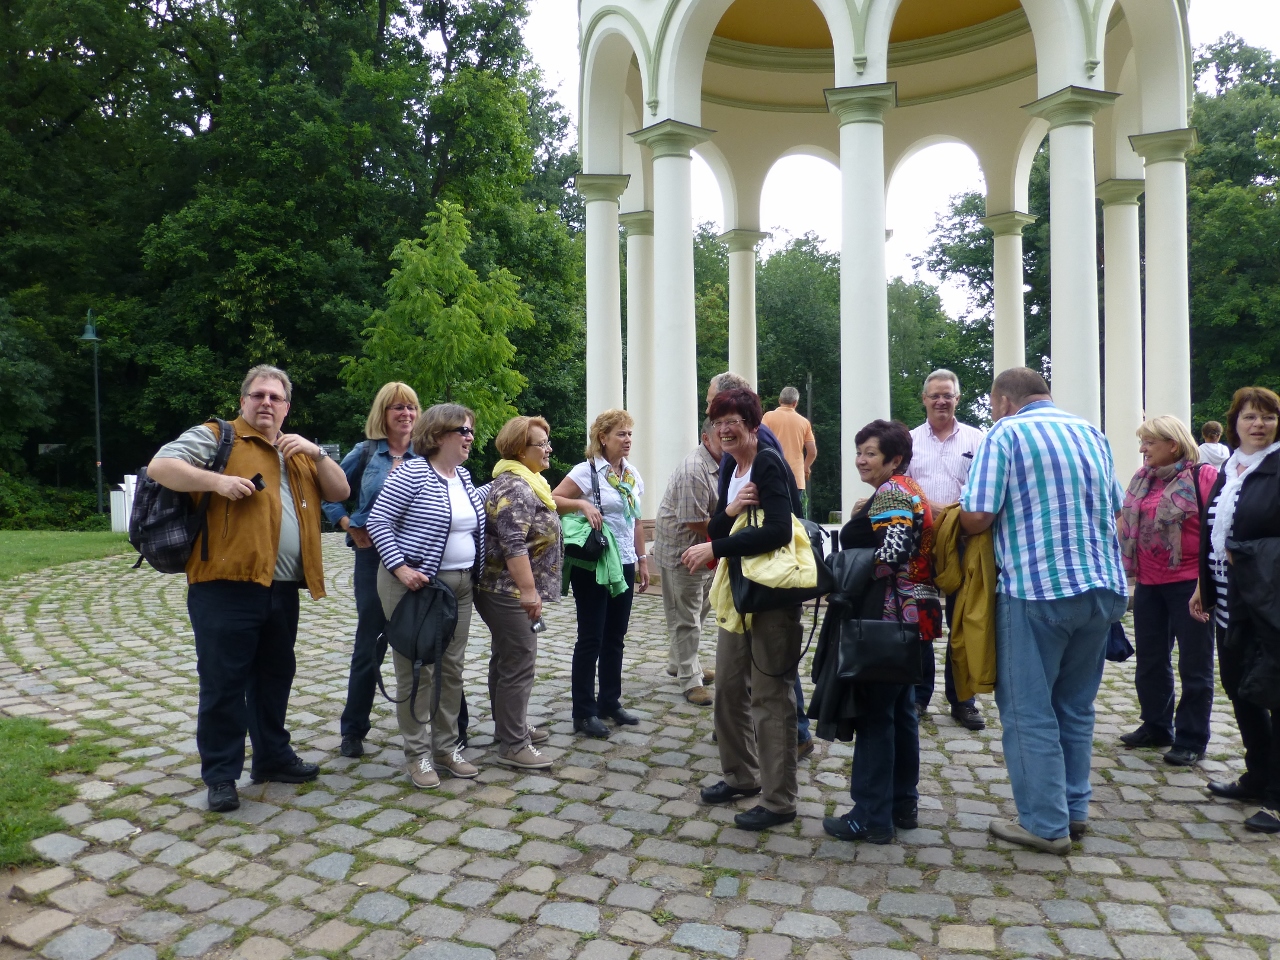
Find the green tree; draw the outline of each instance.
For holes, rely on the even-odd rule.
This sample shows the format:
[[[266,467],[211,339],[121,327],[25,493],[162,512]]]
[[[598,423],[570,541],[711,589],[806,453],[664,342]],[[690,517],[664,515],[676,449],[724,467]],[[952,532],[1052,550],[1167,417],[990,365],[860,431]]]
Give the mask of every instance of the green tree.
[[[389,306],[373,313],[364,332],[363,356],[346,359],[344,378],[362,392],[372,392],[390,380],[403,380],[415,388],[423,405],[444,402],[462,403],[476,412],[476,440],[481,445],[517,412],[511,403],[527,384],[525,377],[508,365],[516,353],[507,332],[533,324],[532,312],[520,298],[518,284],[508,271],[498,268],[482,281],[463,258],[470,241],[469,227],[458,205],[444,201],[439,212],[428,217],[423,239],[401,240],[390,257],[397,265],[387,283]]]

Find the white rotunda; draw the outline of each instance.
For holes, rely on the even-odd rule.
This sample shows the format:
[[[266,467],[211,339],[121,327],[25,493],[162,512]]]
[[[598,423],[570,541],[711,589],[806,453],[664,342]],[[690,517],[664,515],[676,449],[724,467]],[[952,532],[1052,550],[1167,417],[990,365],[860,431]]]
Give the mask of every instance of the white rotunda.
[[[853,460],[853,436],[865,422],[889,413],[884,192],[894,169],[914,152],[941,141],[963,142],[977,155],[987,186],[987,224],[995,234],[995,370],[1025,363],[1022,250],[1031,162],[1044,137],[1050,138],[1052,385],[1058,405],[1105,427],[1123,477],[1138,466],[1134,433],[1145,411],[1191,419],[1185,155],[1196,139],[1187,124],[1192,87],[1185,0],[652,0],[580,0],[580,192],[586,200],[587,415],[625,404],[637,420],[634,458],[655,493],[696,442],[704,384],[696,384],[691,151],[704,158],[716,175],[723,198],[730,260],[729,369],[756,379],[755,269],[761,189],[776,160],[797,153],[827,158],[841,169],[841,413],[842,505],[847,513],[860,488]],[[1096,198],[1103,201],[1105,384],[1097,299]],[[625,228],[628,326],[625,382],[620,297],[619,223]],[[1139,197],[1145,192],[1145,251],[1139,251]],[[656,510],[659,494],[647,498],[646,513]]]

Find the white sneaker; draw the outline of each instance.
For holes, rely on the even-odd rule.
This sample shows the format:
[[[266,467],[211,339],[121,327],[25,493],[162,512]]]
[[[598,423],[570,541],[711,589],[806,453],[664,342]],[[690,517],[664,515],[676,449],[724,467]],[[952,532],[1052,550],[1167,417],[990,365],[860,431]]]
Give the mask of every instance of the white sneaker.
[[[430,757],[425,755],[407,764],[407,773],[415,786],[424,789],[437,787],[440,783],[439,775],[435,770]]]
[[[460,747],[455,746],[451,754],[435,756],[435,764],[442,770],[446,770],[455,778],[469,779],[478,776],[479,769],[463,758]]]
[[[505,753],[499,752],[498,763],[504,765],[524,769],[548,769],[552,763],[551,759],[542,754],[538,749],[530,744],[513,753]]]

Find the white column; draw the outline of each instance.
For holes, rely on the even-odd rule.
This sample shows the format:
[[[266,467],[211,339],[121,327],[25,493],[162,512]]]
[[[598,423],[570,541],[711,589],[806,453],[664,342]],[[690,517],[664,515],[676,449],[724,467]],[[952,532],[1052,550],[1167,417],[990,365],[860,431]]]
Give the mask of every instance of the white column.
[[[826,90],[828,108],[840,122],[840,150],[842,193],[842,225],[840,305],[841,327],[841,507],[847,518],[856,500],[870,491],[858,476],[855,466],[857,432],[872,419],[888,418],[890,411],[888,318],[885,249],[884,111],[896,104],[896,84],[888,83]]]
[[[1105,407],[1104,430],[1111,445],[1117,476],[1125,486],[1141,464],[1136,433],[1143,419],[1142,318],[1138,202],[1145,185],[1141,179],[1110,179],[1098,185],[1095,191],[1103,203],[1105,363]]]
[[[1146,269],[1146,332],[1147,410],[1153,415],[1172,414],[1191,425],[1189,290],[1185,154],[1197,141],[1194,129],[1186,128],[1130,137],[1132,147],[1144,160],[1146,184],[1145,215]]]
[[[647,465],[653,463],[653,442],[659,428],[655,420],[653,406],[655,346],[653,324],[654,214],[648,210],[622,214],[619,219],[626,233],[627,271],[627,328],[626,361],[627,378],[626,405],[636,423],[632,456],[636,463]],[[655,519],[661,497],[649,495],[642,500],[644,519]]]
[[[1026,366],[1022,229],[1036,220],[1036,216],[1017,211],[1013,211],[985,217],[981,222],[994,234],[993,271],[994,303],[993,338],[993,376],[1007,369]]]
[[[653,300],[654,372],[653,419],[660,427],[653,438],[650,464],[637,464],[646,479],[647,499],[660,501],[670,474],[698,443],[701,408],[697,385],[691,181],[691,149],[708,138],[712,131],[673,120],[665,120],[630,135],[653,152],[654,249]]]
[[[627,186],[629,175],[579,174],[574,177],[575,188],[585,199],[586,252],[586,416],[587,426],[601,411],[621,407],[623,401],[622,338],[621,324],[618,199]]]
[[[1025,107],[1029,112],[1050,122],[1050,250],[1052,387],[1056,405],[1101,427],[1101,400],[1095,204],[1093,115],[1116,99],[1117,94],[1073,86],[1062,89]]]
[[[757,245],[769,234],[745,229],[733,229],[719,236],[728,244],[729,292],[728,361],[730,370],[744,377],[758,388],[755,271]]]

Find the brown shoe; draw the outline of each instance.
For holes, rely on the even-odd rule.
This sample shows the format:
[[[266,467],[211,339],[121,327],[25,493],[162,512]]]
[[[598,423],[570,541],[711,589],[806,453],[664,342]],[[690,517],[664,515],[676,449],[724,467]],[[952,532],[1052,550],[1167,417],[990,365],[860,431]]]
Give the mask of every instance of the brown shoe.
[[[525,745],[519,750],[512,753],[499,752],[497,763],[521,769],[546,769],[551,767],[552,760],[531,745]]]
[[[814,753],[815,747],[814,739],[811,736],[810,739],[797,743],[797,760],[803,759]]]
[[[434,759],[434,765],[439,770],[448,771],[454,778],[467,779],[476,777],[479,772],[478,768],[464,759],[459,748],[455,747],[451,754],[443,755],[437,755]]]
[[[423,756],[407,764],[407,772],[411,780],[416,787],[425,789],[437,787],[440,783],[440,778],[433,766],[431,758],[427,756]]]
[[[714,699],[711,693],[703,686],[699,685],[684,692],[684,697],[689,703],[699,706],[708,706],[712,704]]]
[[[704,669],[702,673],[703,684],[709,686],[715,683],[716,674],[714,669]]]
[[[551,733],[549,729],[529,726],[529,736],[531,743],[536,744],[544,743],[550,739]]]

